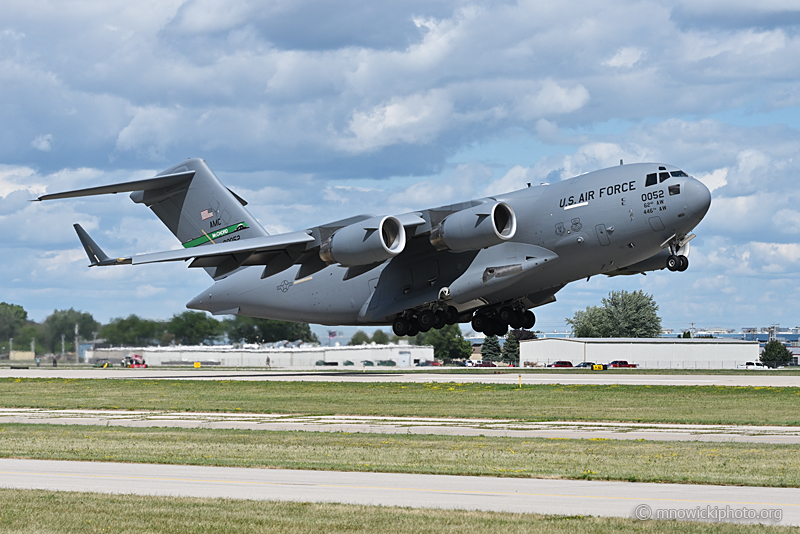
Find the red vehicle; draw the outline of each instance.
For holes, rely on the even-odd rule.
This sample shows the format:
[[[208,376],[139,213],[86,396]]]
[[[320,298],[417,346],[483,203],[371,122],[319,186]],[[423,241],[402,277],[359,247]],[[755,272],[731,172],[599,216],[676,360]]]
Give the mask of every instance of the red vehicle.
[[[548,365],[548,367],[561,368],[572,368],[573,366],[571,362],[569,361],[557,361],[553,363]]]
[[[626,361],[618,360],[614,360],[616,361],[613,361],[608,364],[608,368],[636,368],[638,364],[631,364]]]
[[[132,356],[126,356],[122,362],[122,366],[128,368],[146,368],[148,367],[143,357],[139,355],[134,355]]]
[[[482,361],[482,362],[475,364],[474,367],[497,367],[497,365],[492,362],[486,361]]]

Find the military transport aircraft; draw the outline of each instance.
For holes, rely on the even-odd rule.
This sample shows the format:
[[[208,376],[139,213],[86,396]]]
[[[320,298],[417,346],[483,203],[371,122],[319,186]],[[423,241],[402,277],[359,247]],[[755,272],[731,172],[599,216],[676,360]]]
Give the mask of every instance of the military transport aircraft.
[[[458,322],[470,322],[475,331],[502,336],[511,328],[532,328],[536,320],[530,309],[555,301],[555,294],[570,282],[596,275],[628,275],[663,269],[683,272],[688,266],[690,233],[708,212],[712,195],[703,184],[676,167],[657,163],[628,164],[596,171],[550,185],[544,184],[497,196],[396,215],[359,215],[301,231],[270,236],[245,208],[246,202],[223,185],[202,159],[189,159],[160,173],[155,178],[40,196],[39,201],[131,191],[130,199],[151,209],[183,245],[183,249],[118,258],[109,258],[79,225],[74,226],[93,267],[189,260],[189,267],[204,268],[215,283],[189,302],[186,307],[222,315],[231,314],[333,325],[391,325],[396,335],[411,335]]]

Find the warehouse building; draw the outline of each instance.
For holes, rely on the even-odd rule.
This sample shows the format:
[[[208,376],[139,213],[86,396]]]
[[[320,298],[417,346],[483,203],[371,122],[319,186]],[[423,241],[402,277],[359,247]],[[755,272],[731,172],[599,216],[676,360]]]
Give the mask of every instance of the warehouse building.
[[[99,359],[108,359],[114,364],[119,364],[125,357],[141,356],[149,366],[193,366],[196,362],[204,366],[279,368],[304,368],[324,366],[337,367],[362,367],[385,366],[410,367],[426,361],[434,361],[433,346],[393,345],[362,345],[356,346],[269,348],[239,348],[232,346],[174,346],[102,348],[87,352],[88,361],[93,363]]]
[[[520,346],[520,366],[545,366],[556,361],[570,361],[574,366],[581,362],[606,363],[616,360],[623,360],[636,364],[640,368],[665,369],[734,369],[747,362],[759,361],[759,342],[751,341],[720,339],[638,338],[549,338],[521,341]]]

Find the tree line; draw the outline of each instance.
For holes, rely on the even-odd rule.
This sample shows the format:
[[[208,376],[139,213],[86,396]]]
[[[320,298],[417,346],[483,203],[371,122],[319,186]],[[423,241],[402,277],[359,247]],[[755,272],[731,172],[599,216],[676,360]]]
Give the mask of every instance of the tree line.
[[[75,329],[77,324],[80,341],[103,339],[111,345],[138,346],[150,346],[179,344],[186,345],[209,344],[226,340],[232,343],[264,343],[285,340],[293,341],[318,342],[318,338],[307,324],[237,316],[220,320],[215,319],[204,312],[188,311],[178,314],[167,320],[146,319],[133,314],[126,317],[115,318],[106,324],[101,324],[89,313],[73,309],[55,310],[41,324],[31,320],[22,306],[0,301],[0,352],[6,353],[10,348],[9,340],[13,338],[13,349],[18,350],[30,350],[32,340],[37,354],[61,352],[62,334],[64,338],[64,348],[68,353],[75,350]]]

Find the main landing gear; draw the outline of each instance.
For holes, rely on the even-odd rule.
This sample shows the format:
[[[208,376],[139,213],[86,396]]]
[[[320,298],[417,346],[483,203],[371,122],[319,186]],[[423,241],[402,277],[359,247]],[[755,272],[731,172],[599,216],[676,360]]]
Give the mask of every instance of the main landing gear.
[[[392,324],[392,328],[395,335],[400,336],[415,336],[420,332],[427,332],[433,329],[440,329],[446,325],[457,324],[459,315],[458,310],[452,306],[447,307],[434,309],[426,309],[415,314],[403,315],[397,317]]]
[[[668,270],[675,272],[675,271],[682,272],[686,270],[689,265],[689,261],[687,257],[682,255],[678,255],[672,254],[667,259],[666,266]]]
[[[473,317],[471,324],[473,330],[489,335],[503,336],[508,333],[509,328],[516,329],[522,328],[529,329],[535,325],[535,315],[529,310],[516,309],[509,306],[505,306],[497,310],[478,310]]]

